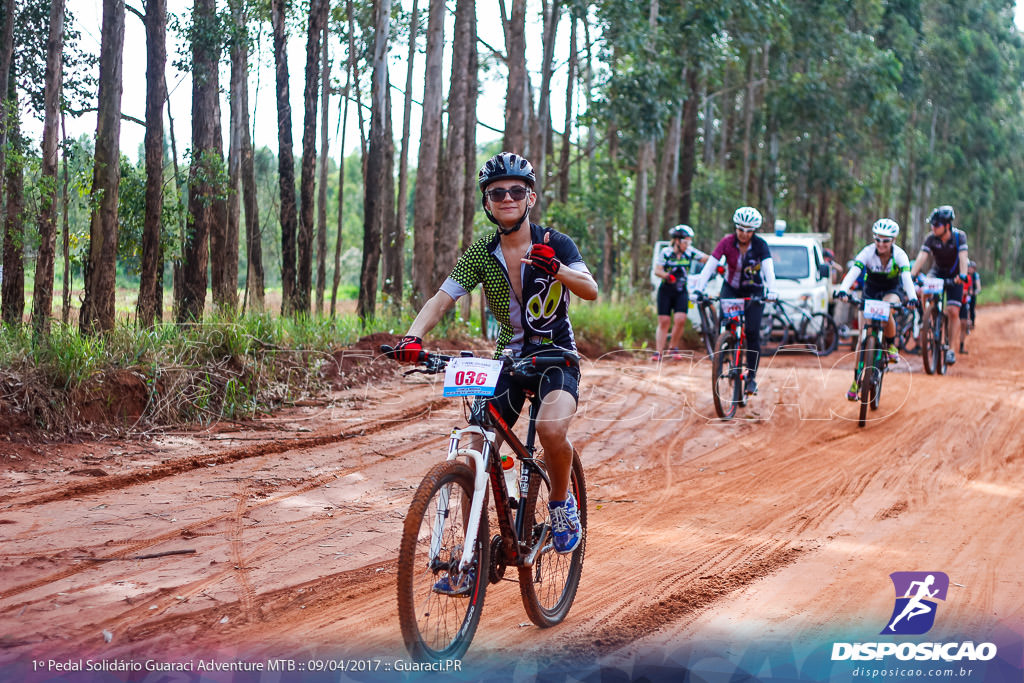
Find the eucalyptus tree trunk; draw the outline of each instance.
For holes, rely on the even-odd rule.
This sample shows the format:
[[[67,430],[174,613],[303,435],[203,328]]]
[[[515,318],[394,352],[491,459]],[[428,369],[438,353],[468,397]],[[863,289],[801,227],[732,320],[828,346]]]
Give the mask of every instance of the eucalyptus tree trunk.
[[[41,336],[49,332],[54,283],[57,193],[59,98],[62,81],[62,57],[64,26],[64,0],[53,0],[51,5],[44,86],[44,116],[40,181],[39,249],[36,264],[32,318],[35,335]]]
[[[390,157],[393,153],[393,143],[390,139],[389,87],[387,57],[391,0],[379,0],[375,5],[375,35],[373,51],[373,75],[371,93],[371,118],[364,200],[364,232],[363,255],[357,313],[364,322],[375,318],[376,293],[381,247],[381,238],[387,223],[393,219],[393,193],[387,177],[391,171]]]
[[[394,313],[401,310],[404,282],[404,257],[405,229],[407,220],[408,172],[409,142],[410,138],[412,97],[415,58],[417,53],[418,21],[419,17],[418,0],[413,0],[410,25],[410,33],[403,107],[403,123],[399,162],[397,203],[392,235],[384,240],[384,277],[383,292]]]
[[[438,178],[441,138],[442,100],[443,96],[442,65],[444,34],[445,4],[443,0],[430,0],[428,23],[422,120],[416,184],[414,198],[414,235],[415,247],[413,260],[414,304],[418,308],[424,300],[432,295],[440,283],[436,281],[434,267],[436,246]]]
[[[646,265],[649,254],[647,254],[647,219],[648,175],[654,153],[654,141],[645,141],[639,144],[636,164],[631,245],[632,279],[634,287],[639,287],[644,281],[647,272]]]
[[[295,310],[308,315],[311,309],[313,241],[315,219],[314,208],[317,109],[320,79],[320,42],[326,20],[328,0],[311,0],[309,11],[306,52],[301,172],[300,185],[300,224],[297,241],[298,258]]]
[[[526,66],[526,47],[525,34],[526,0],[513,0],[510,17],[502,19],[505,24],[507,68],[508,72],[505,108],[505,127],[503,145],[505,151],[525,154],[529,151],[526,147],[527,134],[525,121],[528,81]]]
[[[13,152],[5,167],[6,203],[3,225],[3,276],[0,288],[0,318],[5,324],[13,326],[21,325],[25,306],[24,293],[24,232],[23,215],[25,206],[24,191],[23,149],[21,143],[20,126],[16,95],[16,85],[12,67],[12,77],[9,82],[8,96],[4,103],[7,113],[7,123]]]
[[[461,251],[465,251],[474,239],[474,218],[480,195],[477,185],[478,174],[476,148],[476,114],[479,91],[478,69],[479,63],[475,37],[477,33],[477,18],[475,4],[470,3],[467,14],[469,36],[473,37],[467,45],[466,64],[466,95],[464,103],[466,126],[463,150],[466,189],[462,198],[463,204],[461,237],[462,241]],[[464,319],[469,319],[471,310],[471,297],[467,296],[462,299],[462,314]],[[481,319],[482,327],[486,330],[486,319],[482,314]],[[480,299],[482,307],[484,298],[481,292]]]
[[[217,244],[217,238],[213,236],[218,220],[216,178],[223,162],[221,149],[220,128],[217,121],[219,113],[219,82],[217,66],[219,62],[219,44],[209,38],[209,31],[198,29],[193,40],[192,155],[189,176],[188,217],[192,225],[186,236],[182,277],[182,299],[178,313],[179,322],[198,321],[203,317],[208,279],[207,274],[211,237]],[[196,0],[193,9],[193,21],[197,27],[210,27],[216,19],[216,0]],[[216,262],[212,270],[218,270]]]
[[[122,56],[124,36],[125,12],[123,0],[104,0],[100,58],[100,72],[94,171],[92,191],[93,210],[91,215],[89,256],[85,268],[85,293],[79,321],[81,331],[86,334],[114,329],[115,321],[115,285],[118,236],[118,209],[120,170],[119,142],[122,86]]]
[[[166,55],[166,0],[147,0],[145,19],[147,50],[146,131],[144,140],[146,179],[144,224],[143,229],[140,285],[137,309],[137,324],[141,327],[149,327],[159,321],[160,301],[162,297],[158,267],[160,263],[163,196],[163,106],[167,96],[165,77]]]
[[[337,233],[334,256],[334,270],[331,299],[330,315],[333,319],[336,314],[336,299],[341,277],[341,255],[343,239],[344,191],[345,160],[344,145],[340,144],[340,150],[338,168],[338,190]],[[355,54],[352,48],[354,38],[350,32],[348,58],[346,68],[346,85],[342,92],[341,134],[339,139],[343,142],[346,138],[349,100],[349,91],[355,67]],[[351,2],[348,8],[351,12]]]
[[[542,220],[547,203],[543,190],[546,186],[547,168],[546,159],[551,137],[550,92],[557,27],[561,11],[559,0],[543,0],[543,51],[541,71],[541,82],[536,123],[534,134],[534,143],[530,147],[536,174],[542,191],[538,195],[537,201],[531,213],[535,215],[538,222]]]
[[[687,97],[683,105],[683,125],[681,141],[679,180],[679,205],[678,216],[681,223],[689,224],[691,220],[693,179],[696,171],[696,144],[698,117],[698,111],[702,90],[699,74],[699,69],[691,65],[687,70],[686,76],[687,90]]]
[[[653,240],[660,239],[667,221],[674,220],[666,213],[666,207],[669,201],[669,195],[674,183],[673,177],[677,175],[680,140],[680,132],[682,112],[678,102],[670,119],[666,134],[661,140],[659,156],[656,148],[655,153],[658,163],[656,171],[654,188],[650,211],[647,222],[647,233]]]
[[[16,9],[15,0],[3,0],[3,25],[0,34],[0,178],[5,177],[5,165],[8,134],[8,124],[6,120],[8,109],[4,104],[8,96],[14,45],[14,26],[16,15]],[[0,203],[2,203],[3,195],[3,187],[0,183]]]
[[[286,44],[285,9],[286,0],[271,0],[271,10],[274,39],[278,124],[278,159],[281,237],[282,242],[281,265],[282,297],[282,314],[289,315],[296,311],[296,232],[298,219],[296,206],[291,112]]]
[[[251,139],[248,97],[248,78],[242,78],[239,84],[238,97],[238,107],[241,114],[240,129],[240,170],[246,229],[246,248],[247,260],[245,300],[249,309],[261,312],[265,309],[264,269],[257,192],[255,180],[254,155]],[[244,40],[238,47],[238,53],[232,57],[237,59],[244,73],[248,71],[248,45]],[[243,18],[247,17],[247,13],[243,13]]]
[[[438,184],[437,205],[438,224],[435,237],[433,282],[439,285],[446,278],[453,268],[459,252],[457,248],[462,237],[465,203],[463,198],[467,192],[465,142],[468,124],[465,103],[468,93],[468,52],[476,37],[470,33],[471,22],[468,14],[475,11],[474,0],[457,0],[452,65],[448,99],[448,126],[443,155],[443,162]]]
[[[578,75],[577,36],[577,17],[572,13],[570,21],[569,58],[567,69],[567,81],[565,99],[565,114],[558,172],[558,200],[563,204],[568,202],[570,185],[570,167],[571,137],[574,85]]]
[[[315,312],[321,316],[324,311],[324,298],[326,274],[326,252],[328,153],[329,140],[328,135],[330,86],[329,34],[329,28],[325,20],[323,28],[322,44],[321,97],[321,130],[319,168],[316,249],[317,266]],[[325,2],[325,15],[329,8]]]
[[[247,97],[242,91],[247,89],[248,74],[247,51],[248,36],[244,36],[239,40],[234,41],[230,51],[228,183],[226,241],[236,255],[240,231],[242,196],[242,174],[243,158],[246,152],[243,140],[246,131]],[[238,259],[234,258],[225,263],[224,280],[231,285],[233,291],[237,288],[238,274]],[[245,3],[235,0],[232,9],[232,17],[238,26],[247,26],[247,13]],[[243,303],[248,304],[248,277]],[[248,230],[246,244],[248,249]]]

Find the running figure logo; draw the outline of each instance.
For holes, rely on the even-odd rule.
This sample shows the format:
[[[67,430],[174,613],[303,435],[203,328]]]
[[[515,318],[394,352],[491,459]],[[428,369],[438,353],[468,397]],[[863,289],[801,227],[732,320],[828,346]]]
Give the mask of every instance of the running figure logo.
[[[896,597],[893,612],[886,627],[880,634],[920,635],[925,633],[931,629],[934,623],[937,607],[937,600],[946,600],[949,583],[949,576],[942,572],[894,572],[890,576],[895,588]]]

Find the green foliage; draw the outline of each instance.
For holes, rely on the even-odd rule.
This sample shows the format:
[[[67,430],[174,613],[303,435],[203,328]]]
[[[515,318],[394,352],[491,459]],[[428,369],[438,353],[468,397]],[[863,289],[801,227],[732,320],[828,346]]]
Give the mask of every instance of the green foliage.
[[[991,282],[983,281],[982,291],[978,296],[978,304],[994,304],[1016,302],[1020,302],[1024,301],[1024,280],[1001,279]]]
[[[602,350],[623,349],[627,350],[643,348],[654,338],[657,318],[651,298],[638,295],[622,302],[608,303],[581,301],[573,301],[571,314],[574,331],[578,338],[596,346]]]

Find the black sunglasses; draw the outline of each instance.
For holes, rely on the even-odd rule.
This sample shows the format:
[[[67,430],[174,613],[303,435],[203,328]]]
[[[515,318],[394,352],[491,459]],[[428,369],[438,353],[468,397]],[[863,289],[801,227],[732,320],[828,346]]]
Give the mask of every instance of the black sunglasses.
[[[483,193],[493,202],[497,202],[502,201],[507,193],[514,201],[520,201],[527,197],[529,192],[528,188],[520,186],[516,186],[511,188],[498,188],[487,191]]]

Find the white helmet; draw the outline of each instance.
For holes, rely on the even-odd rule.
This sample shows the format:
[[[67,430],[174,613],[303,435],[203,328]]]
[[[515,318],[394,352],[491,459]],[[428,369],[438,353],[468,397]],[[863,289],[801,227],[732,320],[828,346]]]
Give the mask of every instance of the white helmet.
[[[736,226],[740,226],[757,229],[762,225],[762,214],[754,207],[744,206],[737,209],[733,215],[733,222]]]
[[[670,229],[669,235],[672,239],[693,238],[694,236],[694,232],[690,226],[683,224],[679,224]]]
[[[872,233],[877,236],[885,237],[895,239],[899,233],[900,229],[899,225],[894,220],[887,218],[881,218],[874,223],[872,227]]]

